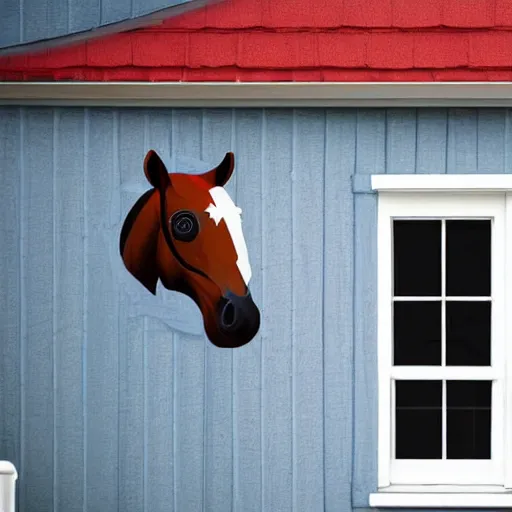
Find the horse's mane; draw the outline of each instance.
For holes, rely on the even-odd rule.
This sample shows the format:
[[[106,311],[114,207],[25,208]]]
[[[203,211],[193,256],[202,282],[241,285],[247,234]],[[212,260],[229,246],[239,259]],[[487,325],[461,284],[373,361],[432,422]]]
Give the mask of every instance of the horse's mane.
[[[125,245],[131,230],[136,219],[138,215],[156,191],[154,188],[152,188],[145,192],[137,201],[128,214],[123,225],[120,236],[120,253],[122,257]]]

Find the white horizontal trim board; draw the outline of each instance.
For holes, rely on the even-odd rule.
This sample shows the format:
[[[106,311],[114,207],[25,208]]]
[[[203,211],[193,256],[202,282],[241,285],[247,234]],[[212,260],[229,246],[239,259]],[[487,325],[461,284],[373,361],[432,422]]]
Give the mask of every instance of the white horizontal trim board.
[[[250,83],[228,82],[161,82],[155,83],[145,82],[0,82],[0,104],[79,106],[213,107],[389,107],[395,106],[412,107],[448,107],[467,106],[478,107],[512,107],[512,84],[507,82],[305,82],[256,82]]]
[[[512,507],[512,492],[501,492],[497,491],[491,492],[395,492],[380,492],[370,494],[369,501],[370,506],[380,508],[393,507],[416,508],[458,508],[462,507],[471,509],[478,508],[505,508]]]
[[[390,371],[390,378],[398,380],[485,380],[483,381],[495,380],[503,377],[502,372],[499,372],[496,368],[483,366],[481,367],[474,366],[470,367],[446,366],[393,366]]]
[[[474,192],[478,193],[493,192],[503,192],[512,191],[512,174],[480,174],[476,175],[470,174],[451,175],[447,174],[403,175],[396,175],[388,174],[386,175],[372,175],[371,180],[372,189],[377,191],[394,192],[414,192],[418,191],[425,192],[431,191],[440,192]]]
[[[394,458],[391,462],[393,477],[398,482],[408,482],[404,485],[416,486],[421,485],[439,485],[439,476],[443,474],[444,485],[450,486],[499,485],[503,480],[502,465],[501,461],[485,460],[454,459],[448,460],[436,459],[424,460],[404,459],[398,460]]]

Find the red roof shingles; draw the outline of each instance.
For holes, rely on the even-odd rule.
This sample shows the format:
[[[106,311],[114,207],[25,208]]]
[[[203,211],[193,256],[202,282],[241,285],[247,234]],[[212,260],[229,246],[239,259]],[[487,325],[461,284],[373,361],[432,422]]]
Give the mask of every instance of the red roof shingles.
[[[70,80],[211,81],[388,81],[509,80],[512,75],[512,0],[315,0],[224,0],[154,26],[37,54],[0,58],[0,80]]]
[[[495,7],[495,27],[512,27],[512,2],[509,0],[496,0]]]
[[[441,6],[442,10],[441,21],[442,25],[449,27],[460,28],[491,28],[495,26],[495,0],[444,0]]]

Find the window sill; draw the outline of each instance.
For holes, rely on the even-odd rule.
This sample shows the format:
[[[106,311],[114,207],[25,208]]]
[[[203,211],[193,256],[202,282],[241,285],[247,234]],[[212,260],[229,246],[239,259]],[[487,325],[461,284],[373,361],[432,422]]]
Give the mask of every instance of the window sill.
[[[390,486],[375,493],[371,493],[369,497],[370,507],[379,508],[470,508],[512,508],[512,491],[500,486]]]

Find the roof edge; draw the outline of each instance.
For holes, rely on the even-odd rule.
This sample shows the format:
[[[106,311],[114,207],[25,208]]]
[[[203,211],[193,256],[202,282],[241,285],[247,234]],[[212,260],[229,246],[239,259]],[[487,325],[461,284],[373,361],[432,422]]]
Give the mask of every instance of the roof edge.
[[[225,82],[156,82],[5,82],[0,84],[0,105],[82,106],[147,107],[393,107],[512,107],[512,82],[309,82],[305,83],[289,82],[257,82],[247,83]]]
[[[0,56],[21,55],[38,52],[49,49],[68,46],[89,40],[105,36],[151,26],[158,24],[167,19],[172,18],[193,10],[199,9],[208,4],[215,4],[224,0],[192,0],[189,2],[169,7],[147,14],[97,27],[92,29],[73,33],[48,39],[38,40],[34,42],[22,43],[6,47],[0,47]]]

